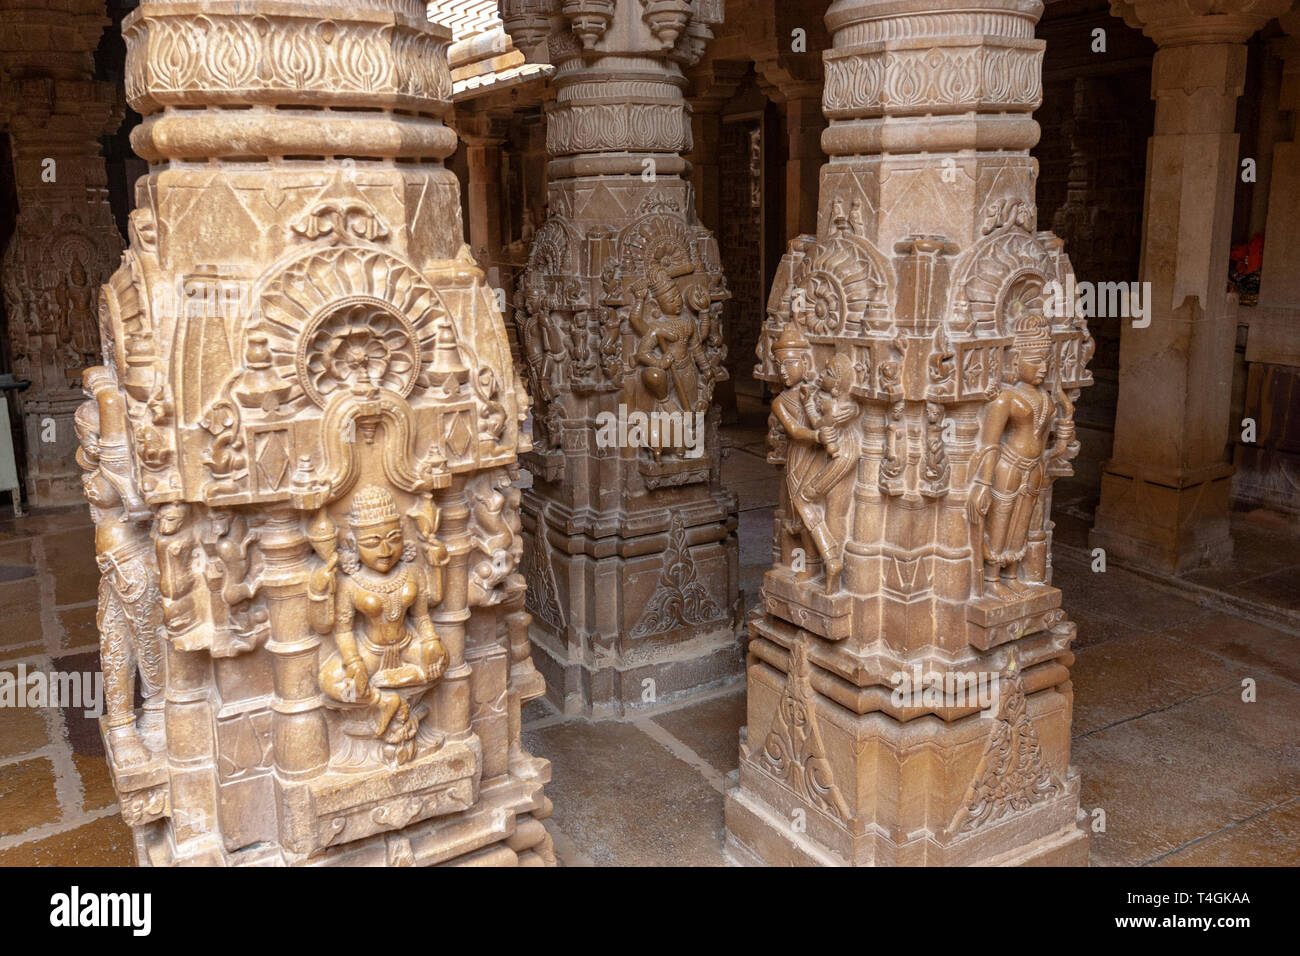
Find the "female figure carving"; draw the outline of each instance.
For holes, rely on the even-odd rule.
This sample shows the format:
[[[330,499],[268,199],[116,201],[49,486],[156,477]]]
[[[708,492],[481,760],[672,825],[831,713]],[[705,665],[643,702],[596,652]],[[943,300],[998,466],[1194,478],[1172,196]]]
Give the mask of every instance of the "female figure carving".
[[[394,747],[398,762],[410,758],[424,707],[411,708],[412,695],[401,692],[435,682],[442,674],[448,657],[429,615],[429,579],[416,562],[416,544],[406,542],[395,500],[387,490],[369,485],[353,495],[349,529],[356,551],[329,551],[325,565],[314,572],[309,583],[312,624],[322,634],[332,630],[337,649],[322,665],[319,676],[322,692],[340,704],[366,704],[373,708],[373,734]],[[313,528],[313,541],[320,537]],[[344,575],[335,577],[340,566]]]

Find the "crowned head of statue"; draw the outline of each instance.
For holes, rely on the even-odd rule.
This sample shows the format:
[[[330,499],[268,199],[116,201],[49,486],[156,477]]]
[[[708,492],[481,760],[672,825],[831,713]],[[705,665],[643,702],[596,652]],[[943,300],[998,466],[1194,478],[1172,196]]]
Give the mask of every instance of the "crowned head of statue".
[[[772,349],[773,355],[779,371],[783,385],[788,388],[798,385],[806,378],[810,370],[811,360],[811,346],[796,323],[789,322],[782,329]]]
[[[1047,375],[1052,349],[1052,341],[1049,323],[1041,310],[1032,310],[1025,308],[1015,316],[1013,328],[1014,336],[1013,346],[1016,358],[1016,380],[1036,387],[1042,384]]]
[[[372,485],[363,488],[354,495],[349,520],[351,531],[356,545],[359,562],[379,574],[387,574],[403,559],[406,546],[397,505],[391,493],[385,489]]]

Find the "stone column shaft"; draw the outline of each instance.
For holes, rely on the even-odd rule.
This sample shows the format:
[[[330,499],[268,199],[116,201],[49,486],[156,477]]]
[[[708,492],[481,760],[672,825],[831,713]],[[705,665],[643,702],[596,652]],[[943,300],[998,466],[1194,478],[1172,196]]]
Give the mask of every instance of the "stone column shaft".
[[[1152,67],[1152,96],[1156,103],[1155,129],[1149,143],[1140,280],[1150,284],[1150,326],[1122,326],[1119,392],[1112,459],[1104,464],[1093,542],[1118,557],[1175,574],[1231,554],[1228,518],[1232,466],[1224,458],[1229,442],[1232,360],[1236,330],[1236,296],[1225,291],[1238,161],[1238,137],[1235,131],[1236,103],[1245,82],[1246,39],[1272,15],[1261,4],[1227,4],[1222,14],[1198,16],[1177,0],[1142,0],[1132,5],[1115,0],[1111,10],[1145,31],[1159,46]]]
[[[113,700],[102,726],[111,773],[142,864],[285,865],[555,864],[546,832],[548,763],[526,753],[519,738],[519,707],[545,690],[526,657],[517,456],[527,406],[495,295],[464,242],[458,182],[442,162],[453,150],[446,29],[430,25],[419,1],[145,0],[125,18],[127,95],[144,118],[131,143],[151,169],[137,184],[129,248],[102,291],[103,362],[84,373],[85,401],[75,419],[100,564],[100,657]],[[137,672],[145,707],[133,708]]]
[[[1042,4],[1020,0],[982,0],[938,16],[926,1],[835,0],[825,17],[833,42],[825,55],[824,132],[817,232],[791,241],[769,296],[757,373],[775,389],[768,459],[785,467],[774,529],[774,565],[764,578],[762,604],[749,623],[746,726],[741,735],[739,779],[726,800],[727,847],[737,862],[808,865],[941,865],[1087,862],[1086,834],[1075,826],[1080,781],[1070,766],[1072,624],[1051,581],[1051,487],[1077,453],[1072,414],[1094,346],[1082,318],[1047,314],[1051,287],[1073,279],[1061,242],[1036,224],[1033,109],[1040,105],[1042,42],[1033,37]]]
[[[547,110],[548,216],[537,233],[516,293],[515,316],[532,397],[535,451],[523,459],[534,480],[524,499],[530,610],[534,613],[534,649],[554,699],[568,710],[616,716],[731,679],[739,668],[735,498],[721,488],[714,385],[725,377],[719,311],[727,294],[714,238],[698,221],[685,153],[693,146],[682,66],[696,62],[722,9],[714,0],[571,0],[505,2],[502,16],[517,45],[554,64],[555,99]],[[552,17],[544,51],[533,33],[539,14]]]
[[[1,95],[13,104],[8,124],[19,214],[3,259],[2,279],[15,377],[33,384],[18,396],[27,448],[27,498],[35,505],[69,505],[83,498],[72,417],[81,400],[80,371],[100,361],[95,292],[116,266],[122,242],[108,203],[106,170],[98,138],[115,130],[123,115],[121,91],[94,78],[93,52],[106,21],[102,4],[77,2],[60,11],[11,3],[0,3],[16,42],[11,50],[0,40]]]

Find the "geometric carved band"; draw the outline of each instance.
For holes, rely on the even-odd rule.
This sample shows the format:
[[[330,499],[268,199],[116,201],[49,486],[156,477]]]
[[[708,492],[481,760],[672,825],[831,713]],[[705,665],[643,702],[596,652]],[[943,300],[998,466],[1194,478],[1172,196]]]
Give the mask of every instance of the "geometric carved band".
[[[853,50],[830,52],[825,59],[824,113],[831,119],[864,116],[976,112],[1030,112],[1041,104],[1041,61],[1044,43],[1030,39],[1016,45],[941,47],[926,45],[916,49],[894,49],[865,53]]]
[[[328,6],[316,4],[260,4],[258,9],[272,12],[283,6],[282,15],[250,17],[240,4],[219,0],[208,3],[151,3],[132,12],[124,22],[123,31],[128,47],[125,82],[128,101],[146,116],[166,106],[240,105],[253,103],[384,107],[433,112],[451,96],[451,79],[443,52],[448,42],[447,32],[422,20],[377,10],[358,9],[364,2]]]
[[[680,100],[674,103],[612,103],[557,106],[548,113],[547,134],[547,150],[552,157],[573,153],[627,151],[684,153],[691,149],[693,140],[686,104]]]

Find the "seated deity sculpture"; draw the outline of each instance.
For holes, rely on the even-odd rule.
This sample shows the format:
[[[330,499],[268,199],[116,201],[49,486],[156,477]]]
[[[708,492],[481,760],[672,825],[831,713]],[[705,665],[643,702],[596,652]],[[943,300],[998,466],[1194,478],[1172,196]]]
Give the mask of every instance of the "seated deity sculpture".
[[[372,734],[388,745],[390,758],[399,763],[409,759],[414,751],[414,739],[426,709],[417,699],[442,675],[448,656],[429,616],[430,584],[424,569],[416,565],[417,545],[406,541],[398,509],[390,491],[370,485],[354,494],[350,517],[351,549],[328,551],[325,565],[314,572],[309,586],[313,626],[322,633],[332,633],[337,650],[322,665],[319,676],[322,692],[336,704],[369,708]]]

